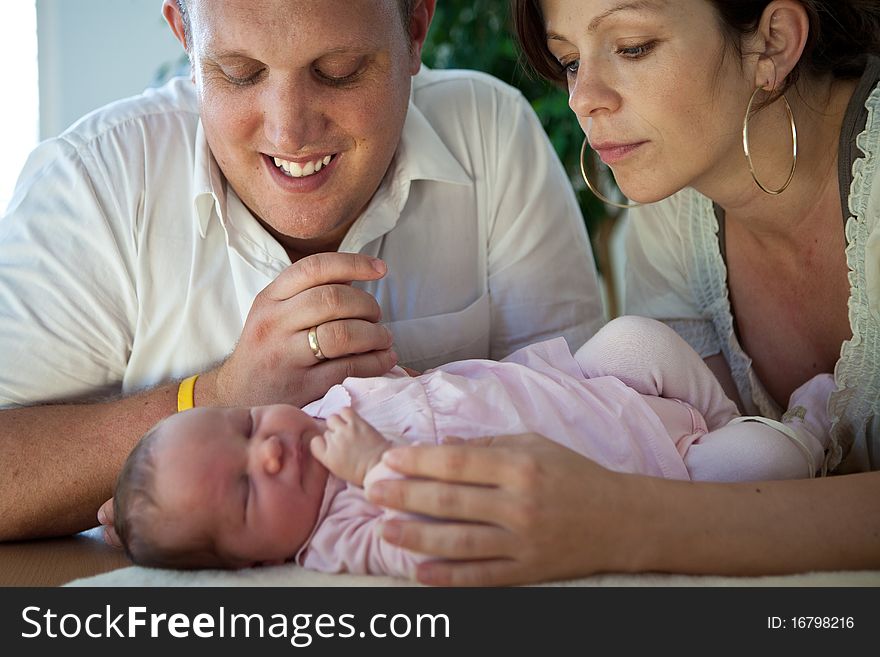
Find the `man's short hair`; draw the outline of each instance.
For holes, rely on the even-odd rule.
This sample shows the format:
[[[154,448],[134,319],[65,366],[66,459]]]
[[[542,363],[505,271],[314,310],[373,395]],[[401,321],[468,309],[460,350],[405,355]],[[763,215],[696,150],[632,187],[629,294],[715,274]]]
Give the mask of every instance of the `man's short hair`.
[[[186,42],[186,47],[189,51],[191,44],[191,31],[189,15],[187,4],[187,0],[177,0],[179,10],[184,22],[184,34]],[[411,18],[416,0],[397,0],[400,9],[400,13],[404,28],[407,29]]]

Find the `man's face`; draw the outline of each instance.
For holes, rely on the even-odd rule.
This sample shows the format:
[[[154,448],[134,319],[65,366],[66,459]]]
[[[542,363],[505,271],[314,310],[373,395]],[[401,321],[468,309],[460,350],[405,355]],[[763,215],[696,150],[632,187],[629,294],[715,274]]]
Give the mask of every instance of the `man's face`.
[[[317,0],[311,1],[269,0],[188,0],[192,38],[190,49],[204,130],[211,149],[226,179],[244,203],[287,248],[299,254],[336,247],[377,189],[397,148],[407,110],[412,76],[419,68],[420,42],[410,49],[409,30],[404,27],[397,0]]]

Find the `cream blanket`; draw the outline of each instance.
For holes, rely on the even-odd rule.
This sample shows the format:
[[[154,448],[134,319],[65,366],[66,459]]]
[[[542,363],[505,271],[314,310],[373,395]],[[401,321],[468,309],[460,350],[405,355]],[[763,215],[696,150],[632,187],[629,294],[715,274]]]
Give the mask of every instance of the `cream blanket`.
[[[334,575],[306,570],[293,564],[256,568],[237,571],[207,570],[197,571],[184,571],[130,567],[91,577],[74,580],[65,586],[110,587],[172,587],[189,586],[212,587],[371,587],[418,586],[405,580],[379,576]],[[638,575],[604,574],[578,579],[548,583],[541,586],[626,587],[642,586],[681,587],[705,586],[714,587],[785,587],[789,586],[834,587],[880,586],[880,571],[848,571],[844,572],[819,572],[785,576],[746,577],[692,576],[647,573]]]

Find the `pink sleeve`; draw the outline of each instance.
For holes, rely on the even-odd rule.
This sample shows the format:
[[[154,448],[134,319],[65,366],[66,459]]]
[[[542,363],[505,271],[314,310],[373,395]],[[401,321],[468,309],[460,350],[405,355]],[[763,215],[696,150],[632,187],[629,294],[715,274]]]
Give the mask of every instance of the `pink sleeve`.
[[[382,540],[377,533],[384,519],[406,515],[376,506],[366,500],[363,489],[349,485],[333,501],[327,516],[316,531],[300,562],[304,567],[324,572],[346,572],[356,574],[386,575],[413,579],[417,563],[424,561],[426,557],[390,544]],[[381,463],[368,472],[364,482],[366,488],[380,479],[401,477],[397,473]]]

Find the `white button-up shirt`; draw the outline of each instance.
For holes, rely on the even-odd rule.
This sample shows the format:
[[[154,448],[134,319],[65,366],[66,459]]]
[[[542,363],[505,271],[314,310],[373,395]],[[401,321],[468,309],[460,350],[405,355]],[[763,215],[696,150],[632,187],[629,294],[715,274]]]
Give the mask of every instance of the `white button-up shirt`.
[[[230,189],[204,138],[193,84],[179,77],[161,88],[98,110],[34,151],[25,167],[6,216],[0,222],[0,406],[134,391],[208,369],[232,352],[255,296],[291,263],[288,256]],[[500,358],[528,343],[563,334],[574,350],[602,325],[603,315],[596,273],[578,206],[565,174],[531,108],[518,91],[484,74],[424,70],[414,78],[410,105],[399,148],[378,191],[341,243],[340,251],[366,253],[386,260],[388,275],[363,286],[377,298],[402,364],[421,369],[462,358]]]

